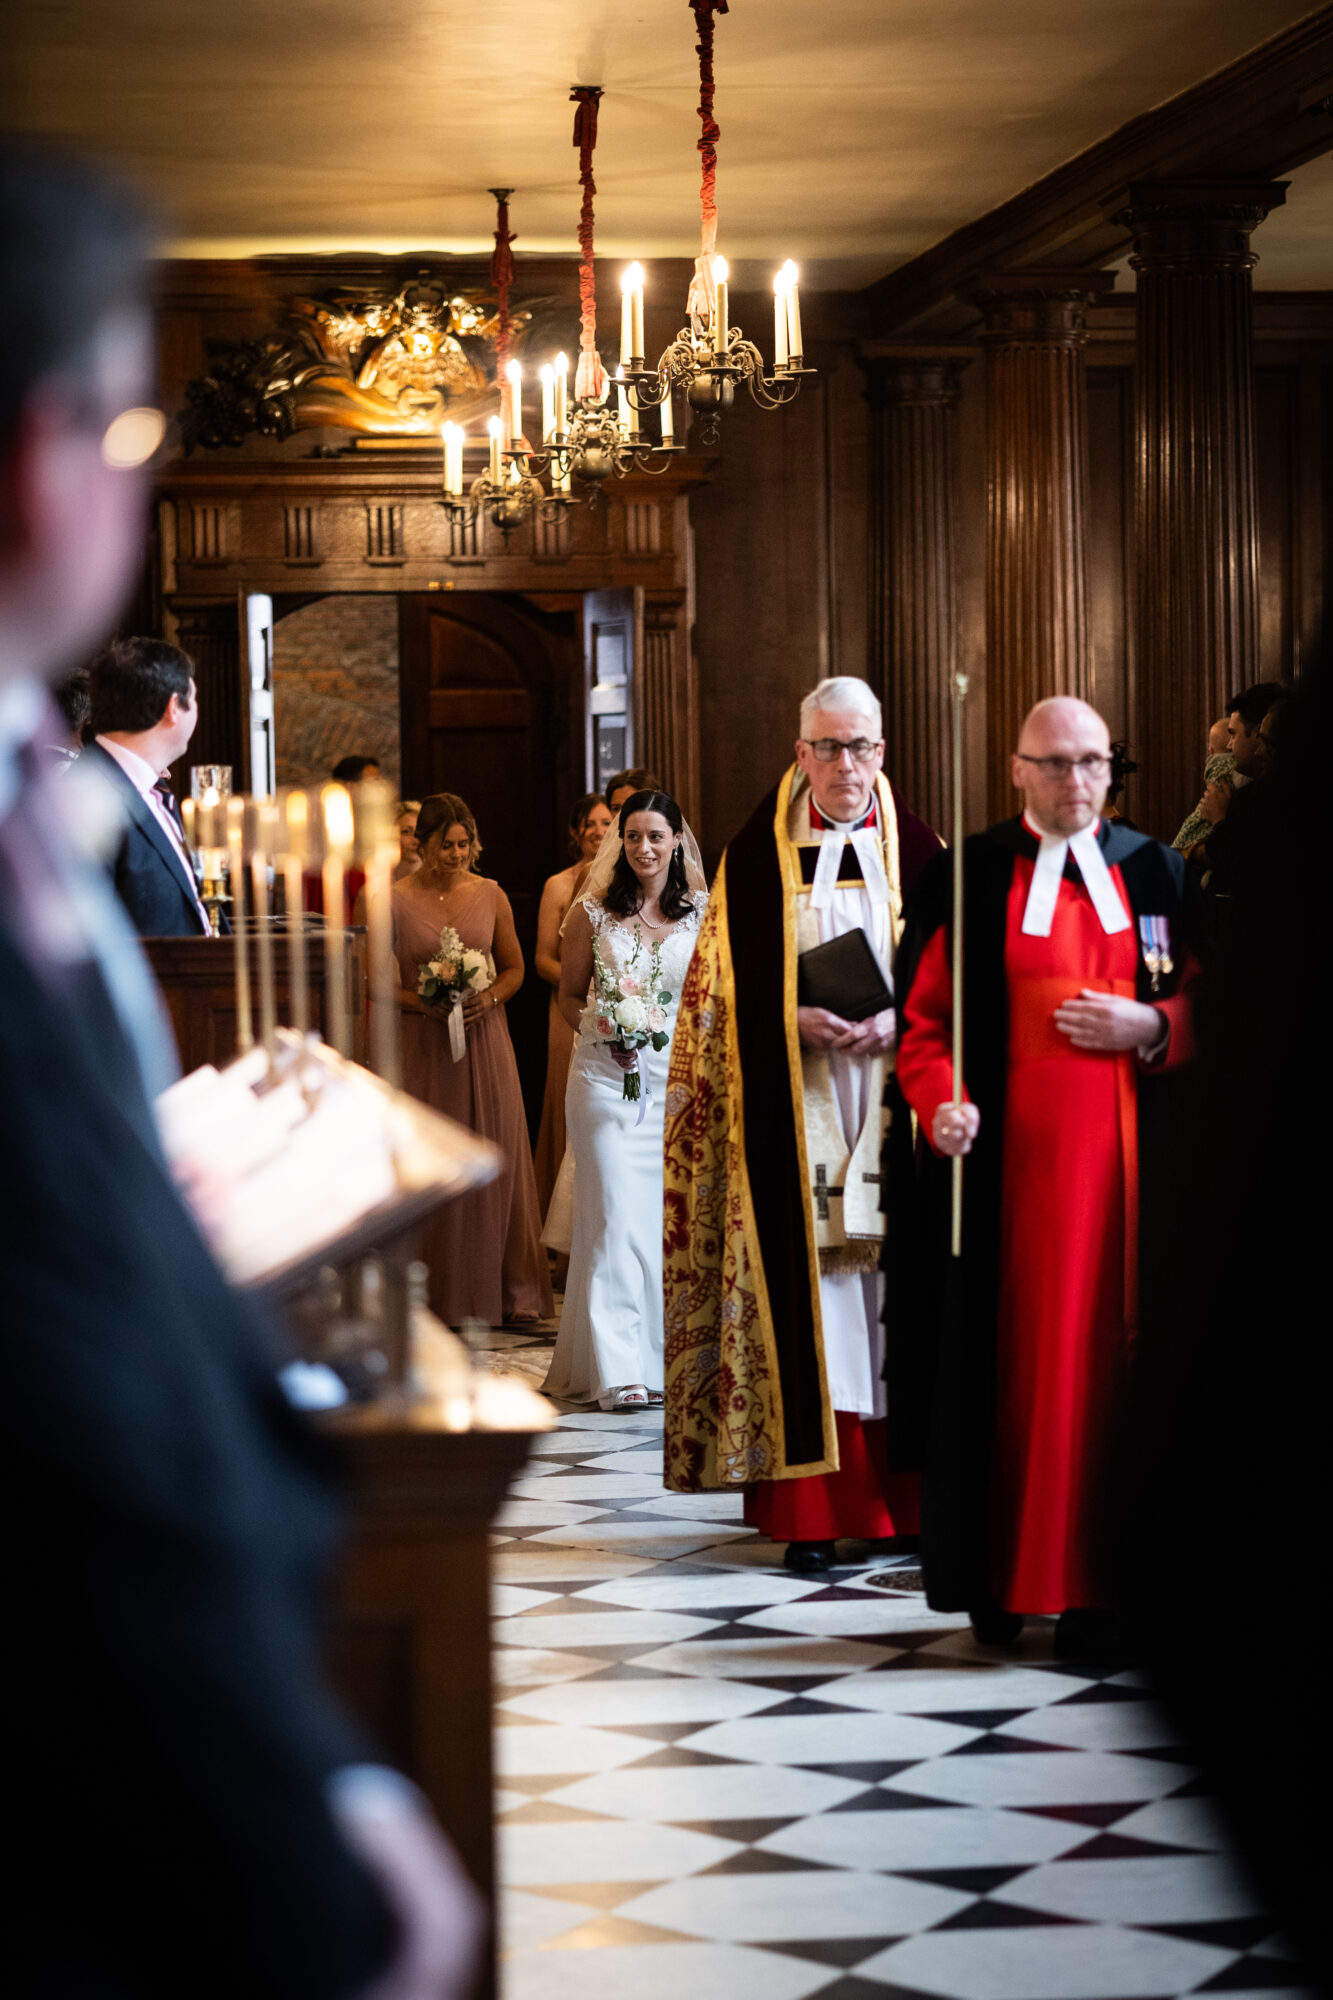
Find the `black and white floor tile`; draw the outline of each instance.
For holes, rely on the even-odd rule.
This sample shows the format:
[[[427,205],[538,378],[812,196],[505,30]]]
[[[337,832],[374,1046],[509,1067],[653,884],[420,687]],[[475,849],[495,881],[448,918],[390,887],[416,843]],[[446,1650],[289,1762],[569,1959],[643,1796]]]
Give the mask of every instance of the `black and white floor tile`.
[[[1232,1863],[1205,1796],[1135,1674],[1074,1670],[1051,1659],[1049,1623],[1029,1627],[1020,1653],[980,1652],[961,1620],[927,1611],[913,1564],[868,1548],[830,1580],[794,1578],[775,1566],[779,1550],[743,1526],[739,1496],[671,1496],[661,1487],[661,1415],[566,1412],[537,1445],[495,1528],[497,1822],[502,1888],[503,2000],[933,2000],[1149,2000],[1199,1993],[1295,2000],[1300,1973]],[[489,1364],[540,1380],[550,1333],[495,1335]]]

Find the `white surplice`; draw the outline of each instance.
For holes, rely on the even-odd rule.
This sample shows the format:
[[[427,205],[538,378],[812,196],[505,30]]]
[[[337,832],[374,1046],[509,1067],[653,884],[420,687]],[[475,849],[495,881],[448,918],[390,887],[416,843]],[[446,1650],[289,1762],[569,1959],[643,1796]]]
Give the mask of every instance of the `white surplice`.
[[[876,1273],[823,1273],[819,1279],[826,1369],[832,1408],[867,1418],[884,1418],[887,1409],[883,1371],[886,1338],[881,1320],[884,1295],[884,1274]],[[863,928],[887,976],[892,970],[892,928],[888,903],[873,898],[860,883],[835,885],[823,907],[815,907],[813,896],[802,927],[815,926],[819,944]],[[833,1050],[827,1058],[840,1124],[850,1155],[868,1118],[877,1115],[879,1107],[870,1101],[868,1060]],[[851,823],[842,827],[825,816],[827,835],[810,828],[809,792],[803,788],[791,806],[788,825],[795,841],[850,842]]]

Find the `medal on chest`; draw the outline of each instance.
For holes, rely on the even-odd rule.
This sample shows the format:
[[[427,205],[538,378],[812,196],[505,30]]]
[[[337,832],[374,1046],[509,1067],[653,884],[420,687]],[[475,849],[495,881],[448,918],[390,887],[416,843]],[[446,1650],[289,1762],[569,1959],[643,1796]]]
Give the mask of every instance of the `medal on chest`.
[[[1161,976],[1170,976],[1175,968],[1170,946],[1170,932],[1168,919],[1160,914],[1139,916],[1138,924],[1142,957],[1150,976],[1150,991],[1155,995],[1159,992]]]

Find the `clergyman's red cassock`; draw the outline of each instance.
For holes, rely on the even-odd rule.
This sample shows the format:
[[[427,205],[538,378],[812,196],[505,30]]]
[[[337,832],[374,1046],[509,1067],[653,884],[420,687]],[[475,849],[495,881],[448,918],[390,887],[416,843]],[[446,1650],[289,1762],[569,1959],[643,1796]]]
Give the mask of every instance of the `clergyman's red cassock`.
[[[1135,998],[1142,982],[1138,925],[1107,935],[1079,875],[1069,869],[1061,882],[1050,936],[1026,936],[1021,929],[1035,862],[1022,852],[1014,858],[1004,908],[1003,969],[1007,1014],[1007,1060],[1004,1071],[989,1509],[990,1584],[995,1599],[1015,1613],[1046,1614],[1109,1602],[1102,1562],[1099,1505],[1137,1319],[1139,1215],[1139,1060],[1135,1054],[1081,1051],[1053,1026],[1056,1007],[1088,988]],[[936,1108],[952,1098],[951,1037],[952,1001],[948,926],[940,926],[924,945],[904,1007],[897,1084],[928,1135]],[[1163,1070],[1179,1065],[1189,1054],[1188,1002],[1180,993],[1153,999],[1171,1023]],[[1128,913],[1134,907],[1120,868],[1111,866],[1111,879]]]

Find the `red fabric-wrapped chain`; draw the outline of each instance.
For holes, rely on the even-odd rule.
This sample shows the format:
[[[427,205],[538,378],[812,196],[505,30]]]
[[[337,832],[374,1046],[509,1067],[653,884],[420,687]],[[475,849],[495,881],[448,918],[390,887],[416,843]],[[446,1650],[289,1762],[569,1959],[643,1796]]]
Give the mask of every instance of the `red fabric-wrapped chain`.
[[[508,190],[493,189],[497,204],[495,244],[489,273],[497,295],[497,330],[495,343],[497,380],[502,386],[505,380],[505,369],[510,357],[510,321],[509,292],[514,276],[514,263],[510,246],[515,239],[509,229]]]
[[[728,0],[689,0],[699,36],[695,47],[699,58],[700,94],[698,109],[702,131],[697,145],[702,157],[701,200],[701,250],[690,287],[686,308],[695,318],[710,319],[716,299],[712,265],[717,236],[716,177],[716,145],[721,133],[713,114],[714,86],[713,57],[715,14],[729,12]]]
[[[573,142],[579,153],[581,182],[583,193],[579,226],[580,262],[580,352],[575,383],[575,400],[602,400],[608,382],[596,348],[596,308],[594,252],[594,199],[596,190],[591,161],[596,142],[598,106],[602,88],[587,86],[573,89],[570,100],[577,104]]]

